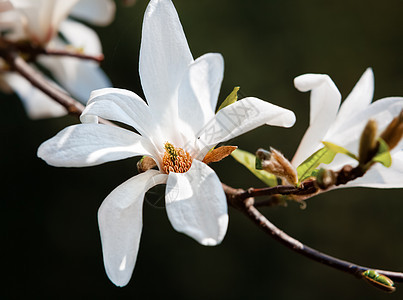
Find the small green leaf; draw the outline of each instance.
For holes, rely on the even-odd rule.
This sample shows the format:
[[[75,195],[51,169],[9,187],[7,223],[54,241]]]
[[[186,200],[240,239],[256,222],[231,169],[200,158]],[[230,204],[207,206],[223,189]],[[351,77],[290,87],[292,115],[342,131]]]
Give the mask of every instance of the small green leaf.
[[[386,167],[390,167],[392,163],[392,159],[391,155],[389,151],[389,148],[387,144],[383,139],[380,138],[378,139],[379,143],[378,151],[377,153],[372,160],[372,162],[378,162],[382,164]]]
[[[332,143],[330,142],[323,141],[322,143],[329,149],[336,153],[339,153],[344,154],[358,161],[358,157],[343,147],[340,146]]]
[[[332,162],[334,158],[337,153],[331,149],[327,147],[323,147],[317,151],[309,157],[302,163],[297,167],[298,176],[299,182],[300,182],[307,178],[311,176],[315,176],[315,174],[319,171],[315,169],[322,163],[327,164],[328,164]]]
[[[237,149],[230,154],[234,157],[235,161],[236,160],[247,168],[251,172],[262,181],[269,186],[276,186],[278,185],[276,176],[266,171],[262,170],[258,170],[255,168],[255,164],[256,156],[246,151],[238,149]]]
[[[262,163],[261,159],[260,159],[257,157],[255,157],[255,167],[257,170],[261,170],[263,169],[262,167]]]
[[[237,94],[240,88],[241,87],[234,87],[233,91],[229,94],[219,107],[217,111],[217,112],[223,108],[229,105],[234,103],[238,100],[238,96]]]

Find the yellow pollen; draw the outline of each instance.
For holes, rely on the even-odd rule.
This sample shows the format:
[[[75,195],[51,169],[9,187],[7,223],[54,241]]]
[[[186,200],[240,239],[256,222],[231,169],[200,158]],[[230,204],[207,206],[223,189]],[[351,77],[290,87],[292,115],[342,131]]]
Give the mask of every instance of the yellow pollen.
[[[162,161],[162,167],[165,173],[173,172],[178,173],[182,173],[187,172],[190,168],[192,164],[192,159],[189,153],[181,148],[176,148],[167,141],[164,146],[165,152]]]

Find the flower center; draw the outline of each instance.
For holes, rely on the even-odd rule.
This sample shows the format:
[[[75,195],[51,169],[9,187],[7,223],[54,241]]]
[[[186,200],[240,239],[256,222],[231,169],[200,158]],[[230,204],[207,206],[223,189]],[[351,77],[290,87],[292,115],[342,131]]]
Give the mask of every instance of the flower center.
[[[189,153],[185,151],[181,148],[176,148],[168,142],[164,144],[165,152],[162,161],[162,167],[166,174],[170,172],[181,173],[187,172],[190,168],[192,164],[192,159]]]

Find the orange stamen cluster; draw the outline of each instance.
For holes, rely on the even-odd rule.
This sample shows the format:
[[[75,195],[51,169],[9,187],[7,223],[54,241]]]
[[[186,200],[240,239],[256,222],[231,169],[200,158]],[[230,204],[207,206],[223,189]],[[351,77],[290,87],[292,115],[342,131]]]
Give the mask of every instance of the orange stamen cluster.
[[[189,153],[181,148],[176,148],[170,143],[166,142],[164,146],[165,152],[162,161],[162,167],[166,174],[170,172],[181,173],[187,172],[190,168],[192,164],[192,159]]]

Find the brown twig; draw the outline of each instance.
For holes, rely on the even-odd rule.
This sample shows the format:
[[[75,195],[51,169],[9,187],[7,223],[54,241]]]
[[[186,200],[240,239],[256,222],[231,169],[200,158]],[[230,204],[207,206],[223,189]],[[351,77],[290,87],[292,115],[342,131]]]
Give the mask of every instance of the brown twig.
[[[71,51],[62,50],[54,49],[42,49],[36,53],[40,54],[56,56],[73,57],[80,59],[88,60],[92,60],[98,63],[102,62],[104,60],[104,56],[103,54],[95,55],[88,55],[83,53]]]
[[[66,108],[67,112],[71,115],[75,116],[79,118],[85,107],[79,102],[72,98],[67,94],[62,91],[49,83],[40,73],[35,70],[20,56],[14,51],[0,51],[0,56],[4,58],[9,66],[11,70],[18,72],[22,76],[26,79],[34,86],[43,92],[51,98]],[[99,123],[116,126],[116,125],[109,121],[99,118]]]
[[[305,245],[287,234],[281,230],[268,220],[255,206],[253,197],[244,198],[247,191],[240,189],[235,189],[224,184],[222,185],[226,194],[228,203],[239,210],[243,213],[262,230],[273,238],[292,250],[306,257],[323,264],[355,276],[359,278],[363,277],[362,273],[369,269],[375,270],[379,273],[387,276],[391,279],[397,282],[403,282],[403,273],[375,269],[339,259],[323,253]]]
[[[77,51],[65,49],[49,49],[42,46],[36,45],[31,43],[23,42],[16,42],[7,40],[3,38],[0,38],[0,43],[2,47],[8,51],[14,51],[18,53],[22,53],[31,60],[35,60],[38,55],[47,55],[56,56],[73,57],[79,59],[87,60],[91,60],[99,63],[104,60],[104,54],[92,55],[86,54],[78,50]]]
[[[79,117],[84,109],[83,105],[75,100],[65,93],[50,84],[41,74],[36,71],[22,58],[16,53],[12,51],[4,51],[1,56],[5,58],[11,69],[17,72],[30,82],[34,86],[66,108],[69,114]]]

